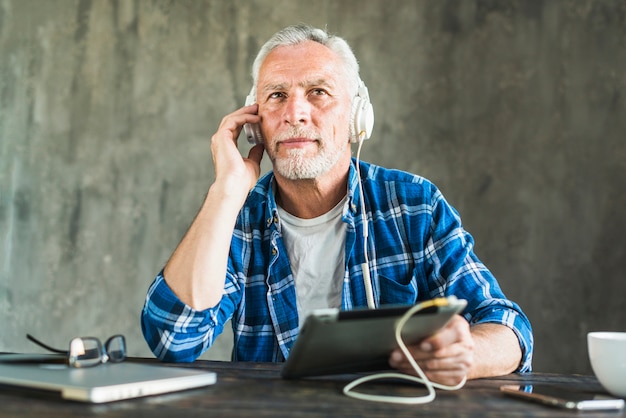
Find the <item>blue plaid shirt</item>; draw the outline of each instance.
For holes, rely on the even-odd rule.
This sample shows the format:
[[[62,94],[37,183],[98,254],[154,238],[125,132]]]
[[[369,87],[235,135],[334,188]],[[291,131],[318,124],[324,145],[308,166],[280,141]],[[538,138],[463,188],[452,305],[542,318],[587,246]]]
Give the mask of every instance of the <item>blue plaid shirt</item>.
[[[497,323],[510,327],[518,337],[524,355],[518,371],[530,371],[533,348],[532,330],[528,319],[519,306],[505,297],[493,275],[479,260],[473,252],[473,237],[463,229],[459,215],[432,183],[422,177],[396,170],[387,169],[360,161],[364,195],[369,227],[369,265],[376,304],[412,304],[437,297],[452,295],[469,302],[463,314],[470,324]],[[141,325],[146,341],[156,356],[165,361],[189,362],[194,360],[212,345],[227,321],[231,318],[234,334],[233,361],[285,361],[298,335],[299,327],[294,280],[281,234],[281,227],[273,190],[273,172],[262,177],[250,193],[237,219],[231,244],[223,297],[217,306],[203,311],[196,311],[179,300],[166,283],[161,271],[149,289],[142,313]],[[356,164],[353,159],[349,174],[348,194],[342,217],[347,226],[342,304],[344,310],[367,306],[361,265],[364,261],[364,248]]]

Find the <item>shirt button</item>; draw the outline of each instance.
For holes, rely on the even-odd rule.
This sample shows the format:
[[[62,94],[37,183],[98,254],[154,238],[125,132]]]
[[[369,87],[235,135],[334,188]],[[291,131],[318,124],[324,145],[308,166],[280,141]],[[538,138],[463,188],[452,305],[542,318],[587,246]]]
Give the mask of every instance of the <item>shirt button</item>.
[[[271,250],[272,255],[276,256],[275,255],[277,254],[277,250],[276,248],[272,248],[272,252]]]

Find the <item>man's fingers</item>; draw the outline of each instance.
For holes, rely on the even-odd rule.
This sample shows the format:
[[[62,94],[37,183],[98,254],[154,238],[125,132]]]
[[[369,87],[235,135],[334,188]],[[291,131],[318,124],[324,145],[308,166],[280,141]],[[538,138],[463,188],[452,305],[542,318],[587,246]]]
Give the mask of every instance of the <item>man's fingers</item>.
[[[217,139],[224,137],[220,132],[230,132],[227,136],[236,141],[243,128],[243,125],[247,123],[260,123],[260,118],[257,114],[258,106],[255,104],[249,106],[245,106],[228,115],[223,118],[218,128],[218,130],[214,138]]]
[[[262,144],[257,144],[251,148],[248,155],[248,159],[252,160],[258,164],[260,164],[261,161],[264,153],[264,145]]]

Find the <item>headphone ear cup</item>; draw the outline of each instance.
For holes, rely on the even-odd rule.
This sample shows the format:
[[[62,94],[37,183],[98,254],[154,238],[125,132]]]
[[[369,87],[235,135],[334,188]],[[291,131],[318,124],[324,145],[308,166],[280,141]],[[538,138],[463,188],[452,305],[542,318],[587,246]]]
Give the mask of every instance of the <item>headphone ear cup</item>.
[[[243,127],[247,139],[250,144],[254,145],[263,143],[263,136],[259,124],[254,124],[246,123]],[[246,97],[245,106],[253,105],[256,101],[256,100],[252,89],[251,93]]]
[[[370,138],[373,129],[374,119],[373,107],[368,99],[366,99],[360,96],[356,96],[353,101],[350,128],[350,138],[351,142],[358,142],[360,139],[365,140]]]
[[[244,128],[245,134],[247,139],[250,144],[254,145],[263,143],[263,136],[259,125],[257,124],[245,123]]]

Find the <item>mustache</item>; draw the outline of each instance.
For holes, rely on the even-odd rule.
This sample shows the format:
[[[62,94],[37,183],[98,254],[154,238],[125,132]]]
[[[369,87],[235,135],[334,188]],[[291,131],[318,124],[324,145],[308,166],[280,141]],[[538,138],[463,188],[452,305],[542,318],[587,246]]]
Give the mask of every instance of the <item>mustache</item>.
[[[301,127],[295,127],[291,126],[288,130],[281,133],[275,136],[274,139],[275,141],[279,142],[293,138],[304,138],[314,140],[320,140],[320,135],[313,129],[308,129]]]

